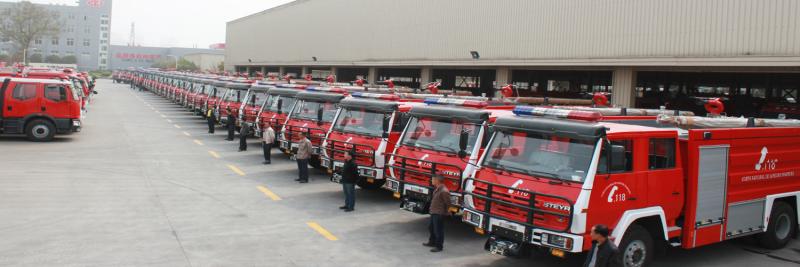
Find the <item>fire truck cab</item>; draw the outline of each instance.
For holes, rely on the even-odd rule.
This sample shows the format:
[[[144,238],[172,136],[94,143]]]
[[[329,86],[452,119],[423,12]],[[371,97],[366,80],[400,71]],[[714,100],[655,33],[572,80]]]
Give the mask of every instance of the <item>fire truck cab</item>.
[[[451,98],[426,98],[423,106],[414,106],[409,112],[409,118],[403,133],[386,166],[389,173],[384,188],[394,192],[394,196],[401,199],[401,206],[404,210],[427,215],[430,199],[433,191],[432,178],[435,174],[445,177],[445,184],[451,192],[451,211],[458,211],[461,206],[461,193],[464,179],[468,178],[481,155],[488,140],[489,126],[499,115],[510,115],[509,106],[498,106],[490,107],[486,100]]]
[[[286,153],[293,154],[297,151],[298,143],[301,139],[301,133],[307,133],[312,145],[312,155],[309,161],[309,165],[316,168],[321,168],[320,151],[323,140],[329,131],[338,113],[338,103],[344,98],[347,91],[337,88],[308,86],[305,91],[297,94],[297,101],[282,128],[277,138],[279,143],[279,148]]]
[[[261,129],[264,129],[266,123],[270,123],[271,126],[276,133],[280,132],[295,104],[297,100],[296,95],[302,91],[298,89],[280,88],[276,88],[268,90],[267,99],[263,104],[260,112],[255,120],[258,122],[256,134],[257,136],[261,136]],[[276,137],[276,139],[276,145],[278,142]]]
[[[418,102],[407,102],[394,94],[382,94],[359,92],[354,92],[350,98],[343,99],[339,104],[340,109],[332,128],[323,142],[322,159],[322,166],[332,174],[331,181],[337,183],[341,183],[341,175],[337,172],[344,164],[344,152],[353,152],[359,175],[364,178],[359,180],[359,187],[369,189],[376,189],[381,187],[386,180],[384,176],[385,164],[388,160],[389,155],[388,151],[393,151],[408,120],[408,113],[414,105],[423,105]]]
[[[210,83],[211,87],[208,92],[204,105],[201,106],[201,116],[205,117],[209,109],[212,110],[212,116],[215,116],[219,122],[219,110],[217,110],[218,105],[226,94],[228,90],[225,86],[229,83],[230,79],[228,78],[220,77]]]
[[[254,84],[249,89],[244,97],[238,112],[238,117],[237,126],[241,127],[241,125],[246,124],[250,127],[256,127],[256,119],[261,111],[268,97],[268,92],[276,87],[270,85]]]
[[[57,134],[67,134],[80,131],[81,127],[81,99],[71,82],[49,79],[5,78],[0,89],[0,133],[9,134],[25,134],[29,140],[39,142],[50,141]]]
[[[649,125],[639,120],[604,120],[602,115],[587,111],[562,110],[548,113],[560,118],[541,117],[545,113],[532,107],[517,107],[514,111],[516,117],[500,117],[495,124],[493,136],[473,178],[468,179],[465,186],[463,221],[476,227],[477,232],[490,234],[486,249],[495,254],[516,255],[523,253],[531,246],[547,249],[555,256],[586,251],[591,248],[590,232],[592,225],[603,224],[612,229],[611,239],[620,249],[619,257],[626,266],[646,266],[653,258],[656,246],[671,246],[689,249],[742,236],[755,235],[768,248],[783,247],[797,230],[797,209],[800,198],[800,181],[797,174],[800,138],[800,122],[786,128],[772,127],[683,129],[650,121]],[[698,117],[678,116],[690,120]]]
[[[234,118],[238,118],[239,110],[242,105],[242,102],[252,84],[252,81],[244,80],[235,80],[225,84],[224,87],[226,92],[217,104],[215,113],[219,122],[223,125],[227,125],[228,121],[228,109],[233,114],[231,114]]]

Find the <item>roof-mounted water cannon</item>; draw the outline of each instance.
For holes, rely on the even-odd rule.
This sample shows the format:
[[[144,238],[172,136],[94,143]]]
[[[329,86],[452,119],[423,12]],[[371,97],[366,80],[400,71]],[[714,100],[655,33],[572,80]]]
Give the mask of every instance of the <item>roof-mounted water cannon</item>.
[[[297,89],[302,90],[308,88],[306,87],[310,87],[308,85],[300,84],[286,83],[288,84],[279,84],[276,86],[282,88]]]
[[[305,74],[304,79],[304,80],[308,81],[312,81],[313,79],[313,78],[312,74]]]
[[[283,77],[286,82],[289,83],[290,83],[293,77],[293,76],[289,74],[285,74],[287,75],[283,75],[285,76]]]
[[[255,78],[258,80],[263,80],[264,78],[265,77],[263,72],[259,71],[258,71],[256,72],[255,73]]]
[[[336,82],[336,78],[335,75],[331,75],[333,74],[326,76],[326,82],[330,84],[332,84]]]
[[[715,99],[710,99],[705,102],[704,107],[709,114],[710,115],[716,117],[721,116],[721,115],[724,111],[724,105],[720,99],[718,98],[713,98]]]
[[[426,98],[424,101],[425,104],[432,105],[451,105],[467,107],[472,108],[485,108],[490,104],[486,101],[472,100],[467,99],[447,98]]]
[[[431,82],[426,85],[426,89],[430,91],[433,94],[438,94],[439,87],[441,86],[441,82]]]
[[[274,81],[278,80],[279,73],[275,72],[269,72],[268,71],[267,76],[270,81]]]
[[[360,78],[356,80],[352,83],[355,83],[357,86],[362,87],[363,87],[366,81],[364,79],[360,79]]]
[[[590,121],[594,122],[600,120],[603,116],[601,113],[593,111],[569,110],[553,108],[526,106],[518,106],[514,108],[513,113],[518,116],[530,116],[545,117],[569,119],[577,120]]]
[[[609,101],[608,97],[606,93],[597,92],[593,94],[592,101],[594,107],[609,107]]]
[[[391,101],[396,101],[400,100],[400,96],[393,94],[382,94],[374,93],[358,92],[354,92],[350,95],[357,98],[365,98],[382,100]]]
[[[513,97],[514,93],[515,86],[511,84],[506,84],[508,85],[503,86],[500,91],[501,95],[506,98]]]
[[[339,94],[347,93],[348,91],[344,89],[336,87],[318,86],[307,86],[306,85],[305,90],[311,92],[316,92],[337,93],[341,93]]]

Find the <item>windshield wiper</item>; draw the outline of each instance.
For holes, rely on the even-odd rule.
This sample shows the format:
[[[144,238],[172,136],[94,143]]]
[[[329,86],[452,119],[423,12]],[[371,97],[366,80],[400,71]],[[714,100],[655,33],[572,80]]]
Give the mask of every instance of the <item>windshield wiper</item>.
[[[540,177],[552,179],[560,181],[564,181],[557,175],[552,173],[534,170],[523,168],[511,166],[503,165],[501,166],[500,164],[494,163],[494,167],[508,171],[520,173],[528,175],[538,179]]]

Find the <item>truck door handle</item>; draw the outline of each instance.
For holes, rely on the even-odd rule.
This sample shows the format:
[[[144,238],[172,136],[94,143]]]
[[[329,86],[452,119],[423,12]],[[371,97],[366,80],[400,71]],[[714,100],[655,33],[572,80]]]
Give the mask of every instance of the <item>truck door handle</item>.
[[[628,197],[628,200],[637,200],[637,198],[635,197]]]
[[[13,110],[12,109],[12,106],[8,106],[7,109],[9,111]]]
[[[41,111],[44,111],[42,112],[46,111],[46,107],[41,107]]]
[[[671,195],[680,195],[680,192],[675,191],[671,193],[673,194]]]

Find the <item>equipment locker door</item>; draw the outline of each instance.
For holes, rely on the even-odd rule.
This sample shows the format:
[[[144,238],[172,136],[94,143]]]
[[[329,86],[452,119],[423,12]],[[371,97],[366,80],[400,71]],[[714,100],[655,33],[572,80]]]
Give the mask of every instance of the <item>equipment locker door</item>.
[[[729,146],[705,146],[699,148],[697,187],[697,201],[695,207],[694,236],[693,247],[718,242],[724,239],[723,227],[725,219],[725,211],[726,203],[729,150]]]

